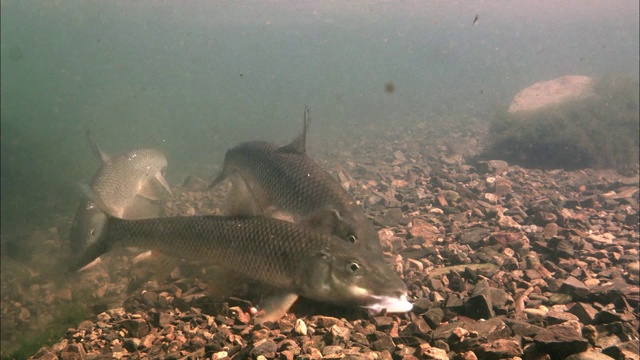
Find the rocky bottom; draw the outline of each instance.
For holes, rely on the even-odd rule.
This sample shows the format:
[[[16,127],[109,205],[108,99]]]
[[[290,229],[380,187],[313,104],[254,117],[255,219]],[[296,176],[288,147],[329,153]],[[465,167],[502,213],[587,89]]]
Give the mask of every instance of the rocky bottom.
[[[583,170],[575,171],[525,169],[496,160],[468,164],[477,146],[480,131],[448,132],[430,138],[388,129],[377,129],[381,143],[350,139],[315,158],[349,190],[370,215],[379,231],[386,258],[407,283],[415,309],[406,314],[383,314],[371,317],[359,309],[336,307],[302,300],[282,320],[253,326],[251,311],[261,298],[248,286],[235,288],[233,297],[220,299],[209,284],[206,272],[197,264],[184,263],[166,279],[158,282],[148,269],[153,266],[128,252],[111,253],[93,270],[65,279],[53,277],[59,267],[49,254],[69,251],[58,229],[66,229],[69,219],[61,219],[59,226],[24,236],[42,240],[29,261],[2,261],[2,323],[3,357],[21,357],[6,351],[27,333],[57,328],[27,355],[32,359],[247,359],[639,359],[639,273],[638,176],[624,177],[612,171]],[[166,205],[166,215],[222,213],[225,189],[206,191],[206,181],[187,175],[184,182],[173,189],[177,197]]]

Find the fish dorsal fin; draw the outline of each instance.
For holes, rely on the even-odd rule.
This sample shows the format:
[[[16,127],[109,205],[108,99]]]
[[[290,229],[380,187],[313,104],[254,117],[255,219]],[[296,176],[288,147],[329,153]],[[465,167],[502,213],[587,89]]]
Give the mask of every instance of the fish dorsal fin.
[[[87,131],[86,133],[92,150],[101,160],[104,164],[110,161],[111,157],[103,151],[102,150],[97,143],[93,138],[90,133],[90,131]]]
[[[290,143],[287,145],[281,147],[280,150],[282,151],[300,154],[306,154],[306,137],[309,125],[311,121],[310,116],[310,112],[309,108],[305,104],[304,113],[304,117],[303,132]]]

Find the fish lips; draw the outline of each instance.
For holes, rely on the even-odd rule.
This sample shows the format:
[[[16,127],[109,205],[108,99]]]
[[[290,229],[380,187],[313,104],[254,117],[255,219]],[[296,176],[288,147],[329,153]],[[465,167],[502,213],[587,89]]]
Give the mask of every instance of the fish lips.
[[[388,296],[384,295],[380,296],[376,295],[370,295],[369,298],[370,303],[360,307],[367,309],[370,315],[376,315],[386,309],[386,313],[403,313],[411,311],[413,307],[413,304],[409,302],[406,293],[396,297],[394,296]]]

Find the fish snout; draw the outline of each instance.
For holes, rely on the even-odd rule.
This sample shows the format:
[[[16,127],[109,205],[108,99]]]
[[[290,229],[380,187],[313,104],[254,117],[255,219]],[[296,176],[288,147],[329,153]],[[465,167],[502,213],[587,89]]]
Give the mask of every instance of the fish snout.
[[[368,310],[369,314],[373,315],[378,314],[384,310],[389,313],[404,313],[412,310],[413,304],[408,301],[407,291],[394,291],[391,295],[375,296],[371,296],[372,302],[368,305],[362,307]]]

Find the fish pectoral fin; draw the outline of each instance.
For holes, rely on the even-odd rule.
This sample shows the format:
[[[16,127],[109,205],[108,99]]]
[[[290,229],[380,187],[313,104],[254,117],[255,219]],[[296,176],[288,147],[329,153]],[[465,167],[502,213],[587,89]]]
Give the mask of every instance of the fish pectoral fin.
[[[163,175],[161,174],[163,173],[158,172],[157,174],[156,172],[155,178],[162,186],[167,192],[171,197],[174,197],[173,193],[171,190],[170,186]]]
[[[303,132],[298,136],[290,143],[288,145],[282,146],[279,150],[281,151],[294,153],[299,154],[306,154],[306,137],[309,125],[311,120],[310,117],[310,113],[309,108],[305,105],[304,111],[303,128]]]
[[[164,177],[161,173],[157,173],[154,179],[149,179],[145,182],[143,184],[138,191],[138,195],[153,201],[158,201],[163,199],[163,192],[165,191],[172,197],[174,196],[171,190],[169,185]]]
[[[281,293],[279,294],[272,295],[263,300],[262,309],[264,311],[264,315],[255,318],[255,323],[258,324],[270,321],[277,321],[283,317],[299,297],[297,294],[291,293]]]

